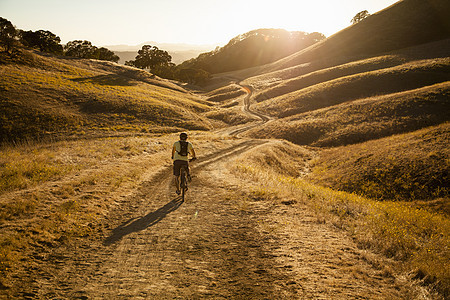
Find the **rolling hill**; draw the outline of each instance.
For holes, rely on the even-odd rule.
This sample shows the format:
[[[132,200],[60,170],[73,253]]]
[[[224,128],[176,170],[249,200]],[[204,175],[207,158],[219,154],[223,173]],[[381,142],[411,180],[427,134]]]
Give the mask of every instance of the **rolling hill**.
[[[180,130],[190,130],[198,146],[200,180],[189,191],[196,199],[182,208],[188,210],[193,223],[204,218],[192,204],[199,203],[205,212],[218,204],[227,204],[204,220],[216,221],[237,211],[234,226],[227,222],[197,239],[199,247],[216,234],[228,233],[229,228],[237,229],[230,236],[232,251],[256,249],[271,259],[280,245],[268,251],[248,243],[248,229],[259,227],[268,239],[273,239],[275,226],[286,239],[302,231],[290,222],[318,226],[329,230],[295,240],[300,244],[312,239],[311,253],[317,254],[317,234],[328,240],[342,229],[356,245],[357,253],[339,242],[339,252],[322,251],[339,258],[339,269],[332,268],[326,259],[326,271],[339,275],[350,270],[354,281],[366,281],[363,267],[343,265],[342,255],[350,254],[377,270],[369,279],[383,278],[390,287],[397,289],[400,285],[395,274],[401,273],[401,281],[425,284],[442,299],[450,298],[449,260],[450,168],[449,159],[450,125],[450,2],[446,0],[403,0],[326,39],[288,56],[264,65],[234,65],[232,71],[217,74],[204,89],[163,79],[141,70],[103,61],[58,57],[23,49],[13,57],[0,53],[0,158],[1,222],[3,231],[0,240],[0,273],[16,284],[13,288],[0,281],[0,291],[13,292],[22,288],[21,278],[30,279],[30,287],[47,281],[36,280],[27,273],[41,276],[39,267],[47,268],[48,258],[59,273],[47,277],[60,283],[62,273],[78,284],[80,272],[69,273],[59,267],[70,257],[77,267],[86,265],[77,254],[92,255],[98,263],[115,256],[111,251],[99,259],[91,242],[97,238],[97,249],[104,249],[100,242],[107,231],[120,231],[133,224],[146,234],[145,247],[154,236],[148,224],[168,221],[165,217],[184,226],[162,226],[193,230],[183,234],[190,246],[200,227],[211,229],[209,221],[203,226],[185,226],[187,218],[172,215],[170,158],[167,151]],[[156,271],[161,276],[161,256],[165,237],[175,237],[173,249],[179,247],[179,231],[158,239]],[[282,257],[304,260],[302,249],[293,244]],[[278,210],[276,217],[283,221],[272,225],[262,221],[274,207]],[[117,274],[117,267],[131,254],[125,246],[123,255],[111,269]],[[94,282],[98,274],[106,275],[96,270],[83,274]],[[386,261],[371,259],[371,251],[385,255]],[[245,247],[235,247],[234,237],[240,235]],[[211,248],[229,258],[229,251],[217,251],[216,244],[225,245],[222,239]],[[256,270],[255,275],[274,269],[271,264],[266,270]],[[179,260],[182,268],[193,274],[185,265],[186,260]],[[290,274],[295,261],[284,266]],[[242,228],[241,219],[253,221]],[[284,56],[278,51],[271,58]],[[38,143],[48,138],[53,143]],[[345,281],[345,289],[354,289]]]
[[[74,137],[94,134],[115,135],[130,132],[168,132],[186,129],[211,129],[211,125],[207,119],[198,114],[210,110],[210,104],[174,83],[157,77],[147,72],[113,63],[103,61],[76,59],[48,56],[28,50],[22,50],[21,54],[14,58],[4,55],[0,57],[0,72],[2,76],[0,83],[1,122],[0,129],[0,140],[5,143],[26,139],[40,139],[51,136]]]
[[[384,200],[395,199],[405,201],[443,199],[448,207],[449,164],[445,159],[436,163],[413,154],[413,150],[426,156],[422,148],[426,148],[440,158],[449,156],[442,144],[450,142],[447,130],[450,107],[450,24],[445,16],[450,14],[450,2],[441,0],[423,1],[403,0],[322,41],[292,55],[266,65],[217,75],[241,81],[242,85],[250,86],[253,91],[251,98],[252,109],[273,119],[255,127],[246,133],[248,137],[285,139],[296,144],[324,148],[334,147],[333,163],[329,163],[329,155],[318,158],[310,176],[317,182],[335,188],[371,196],[377,194],[372,191],[392,188],[391,179],[399,176],[398,167],[406,174],[417,174],[405,184],[407,191],[399,192],[396,197],[386,192],[380,192],[377,197]],[[377,161],[389,151],[400,161],[408,162],[395,167],[377,168]],[[340,172],[340,166],[351,163],[347,162],[348,153],[354,153],[353,161],[363,161],[365,166],[350,168],[344,173]],[[343,183],[352,181],[361,168],[366,171],[356,185],[347,185]],[[378,150],[367,157],[355,145]],[[442,132],[431,138],[418,133],[429,128],[434,132]],[[420,142],[410,143],[410,138],[402,138],[402,134],[411,134]],[[339,180],[333,180],[328,174],[339,174]],[[421,180],[426,177],[437,178],[435,182]],[[396,147],[390,147],[389,142],[398,140]],[[417,173],[415,167],[421,165],[423,173]],[[440,164],[445,171],[435,169]],[[441,192],[422,192],[436,189]],[[222,98],[224,104],[231,99]],[[381,171],[385,175],[376,177]],[[371,188],[363,188],[370,183]]]
[[[220,73],[244,69],[269,63],[299,51],[324,39],[324,35],[318,32],[308,33],[297,31],[290,32],[283,29],[257,29],[237,36],[230,40],[228,44],[222,47],[218,47],[213,51],[201,54],[197,57],[184,62],[179,67],[183,69],[201,69],[210,73]]]
[[[448,38],[450,30],[450,22],[448,18],[450,11],[448,1],[436,0],[402,0],[387,8],[374,14],[358,23],[346,28],[324,40],[296,53],[270,64],[242,72],[241,76],[248,77],[294,67],[297,72],[290,70],[293,75],[299,76],[304,68],[303,63],[314,68],[323,68],[377,55],[388,52],[415,46]],[[310,72],[311,68],[307,68],[306,72]]]

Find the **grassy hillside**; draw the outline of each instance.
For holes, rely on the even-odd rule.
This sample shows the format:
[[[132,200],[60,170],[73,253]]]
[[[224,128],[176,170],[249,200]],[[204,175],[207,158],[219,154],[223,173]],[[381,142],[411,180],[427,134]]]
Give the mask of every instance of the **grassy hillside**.
[[[392,136],[355,145],[334,148],[322,152],[320,158],[315,162],[313,172],[311,176],[315,182],[341,190],[358,193],[374,199],[389,200],[405,200],[409,201],[442,199],[440,200],[446,204],[445,211],[450,214],[450,206],[448,201],[442,201],[445,197],[449,198],[450,166],[449,162],[450,152],[448,145],[450,138],[450,123],[445,123],[439,126],[431,127],[405,134]]]
[[[318,78],[313,74],[309,76],[305,76],[296,83],[297,86],[312,84],[310,80],[313,81],[312,85],[282,95],[261,103],[254,106],[256,110],[278,117],[285,117],[318,109],[335,105],[346,102],[371,96],[394,93],[413,89],[438,83],[443,82],[449,79],[450,69],[450,60],[446,58],[434,59],[413,62],[389,68],[384,68],[371,71],[358,73],[353,75],[343,76],[329,81]]]
[[[340,64],[339,60],[335,60],[333,66],[329,67],[323,62],[314,62],[253,77],[244,80],[245,84],[252,85],[259,90],[254,99],[259,102],[285,94],[320,83],[347,76],[378,70],[397,67],[422,60],[443,58],[447,58],[450,47],[450,39],[447,39],[439,41],[415,46],[367,58],[361,59],[357,58],[353,61]]]
[[[450,219],[442,212],[449,204],[443,199],[433,201],[434,211],[417,200],[414,204],[387,200],[383,201],[336,190],[336,186],[342,181],[351,185],[353,180],[357,181],[354,185],[359,187],[369,180],[365,186],[374,191],[386,184],[385,192],[392,188],[401,194],[403,185],[414,185],[419,199],[423,188],[429,188],[428,192],[441,193],[434,184],[440,180],[448,181],[448,158],[449,152],[444,141],[449,138],[449,126],[445,125],[409,134],[353,146],[337,148],[317,154],[313,151],[285,142],[276,142],[260,146],[238,158],[232,166],[235,175],[244,181],[252,180],[258,183],[255,187],[253,193],[255,201],[280,202],[288,206],[306,205],[316,213],[317,222],[329,224],[347,232],[358,244],[361,249],[382,253],[389,258],[388,268],[378,261],[366,256],[367,261],[379,268],[382,277],[392,274],[420,282],[439,294],[430,295],[428,299],[447,299],[450,294],[450,253],[448,249],[450,238]],[[304,176],[309,166],[304,161],[309,159],[315,161],[312,174],[319,184],[314,184]],[[421,294],[411,295],[407,299],[427,298],[422,290]],[[333,189],[323,187],[324,182],[334,182]],[[408,164],[415,164],[415,171],[408,173]],[[381,169],[388,163],[390,172],[382,173]],[[435,171],[442,167],[441,176],[434,177]],[[370,166],[371,156],[375,158]],[[383,157],[390,157],[388,162]]]
[[[212,74],[244,69],[269,63],[296,52],[316,43],[326,37],[318,32],[311,33],[307,33],[299,31],[289,32],[283,29],[257,29],[237,36],[230,40],[228,44],[213,51],[201,54],[196,58],[183,62],[179,67],[183,69],[202,69]]]
[[[242,84],[251,85],[254,91],[251,101],[253,110],[272,116],[272,120],[247,132],[250,137],[284,139],[296,144],[316,147],[320,150],[309,178],[316,184],[360,195],[376,201],[402,201],[432,209],[447,216],[449,208],[448,146],[450,139],[448,128],[450,120],[450,33],[448,20],[442,15],[450,9],[450,2],[438,0],[428,1],[404,0],[354,25],[315,45],[286,58],[265,66],[227,74],[243,80]]]
[[[330,37],[299,52],[275,62],[253,70],[253,75],[266,73],[313,62],[321,62],[328,66],[333,66],[336,61],[342,63],[346,61],[352,61],[359,57],[369,57],[380,53],[392,51],[448,38],[450,33],[450,22],[448,16],[450,12],[450,3],[445,0],[403,0],[379,12],[372,15],[360,22],[341,31]]]
[[[153,132],[176,131],[184,129],[207,129],[212,128],[207,119],[200,117],[198,113],[210,110],[210,104],[173,83],[156,77],[149,73],[136,69],[102,61],[50,57],[24,50],[17,57],[11,58],[5,55],[0,57],[0,71],[2,78],[0,85],[0,120],[0,140],[9,142],[25,139],[37,139],[49,136],[77,136],[92,133],[122,134],[129,132]]]
[[[268,136],[285,139],[298,144],[326,147],[358,143],[395,134],[417,130],[426,127],[443,123],[449,121],[450,101],[450,82],[446,82],[407,91],[380,96],[374,96],[314,110],[288,117],[275,120],[250,132],[250,136]]]

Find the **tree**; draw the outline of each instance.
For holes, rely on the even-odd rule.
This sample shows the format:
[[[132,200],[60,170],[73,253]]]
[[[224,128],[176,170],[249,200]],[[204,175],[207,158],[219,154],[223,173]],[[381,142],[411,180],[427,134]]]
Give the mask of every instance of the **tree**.
[[[61,41],[59,37],[49,31],[40,30],[35,32],[31,31],[21,31],[21,38],[22,42],[25,46],[32,47],[38,47],[40,51],[45,52],[57,54],[63,54],[63,48],[60,44]]]
[[[326,37],[324,34],[317,32],[313,32],[309,34],[308,34],[306,38],[308,40],[313,44],[323,40],[327,38]]]
[[[13,49],[18,43],[17,39],[18,35],[18,33],[16,29],[12,23],[6,19],[0,17],[0,45],[1,45],[5,48],[5,52],[10,53]]]
[[[199,69],[195,69],[192,68],[188,69],[180,69],[178,72],[178,79],[179,79],[185,82],[193,84],[204,84],[211,77],[209,72]]]
[[[96,47],[93,46],[91,42],[87,41],[75,40],[67,43],[64,47],[64,51],[66,56],[71,56],[81,58],[92,58],[94,52]]]
[[[104,47],[99,48],[95,49],[93,55],[95,59],[110,61],[115,62],[117,63],[119,60],[120,59],[119,56],[115,55],[115,53]]]
[[[90,41],[73,40],[67,43],[64,48],[66,56],[71,56],[80,58],[104,60],[109,61],[118,62],[120,58],[112,51],[104,47],[98,48],[95,45],[94,47]]]
[[[134,61],[127,61],[125,64],[129,66],[134,66],[138,68],[144,69],[148,69],[152,70],[159,66],[168,66],[171,61],[172,57],[168,53],[167,51],[161,50],[156,47],[157,46],[144,45],[141,50],[139,50],[137,55]]]
[[[355,24],[361,21],[371,15],[369,13],[367,10],[363,10],[365,11],[362,11],[356,14],[351,21],[352,24]]]

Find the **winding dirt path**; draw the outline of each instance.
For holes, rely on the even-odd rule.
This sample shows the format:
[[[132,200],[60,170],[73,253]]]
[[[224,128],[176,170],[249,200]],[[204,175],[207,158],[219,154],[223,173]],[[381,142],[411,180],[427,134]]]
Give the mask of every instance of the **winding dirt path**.
[[[235,83],[240,85],[243,90],[247,93],[243,100],[242,106],[242,110],[247,114],[252,117],[256,117],[259,121],[241,125],[231,127],[224,130],[225,134],[231,136],[240,137],[240,134],[265,123],[270,121],[271,119],[270,117],[255,111],[250,108],[251,103],[250,102],[251,97],[253,93],[253,88],[248,85],[243,85],[239,83]]]
[[[402,284],[386,272],[375,256],[359,249],[346,234],[320,222],[305,206],[289,199],[260,199],[251,192],[258,187],[256,183],[235,177],[228,168],[232,164],[232,160],[262,144],[269,146],[276,141],[238,139],[235,145],[225,150],[202,157],[191,167],[194,177],[184,203],[174,192],[170,166],[153,175],[127,196],[122,196],[117,205],[104,220],[104,231],[89,237],[81,238],[55,250],[45,259],[47,266],[46,272],[18,294],[18,298],[37,299],[402,299]],[[229,133],[235,136],[259,123],[236,129],[230,129]],[[246,110],[251,113],[247,99]],[[261,122],[268,121],[262,115]]]
[[[161,171],[123,200],[107,217],[109,228],[98,238],[81,239],[76,243],[56,250],[46,261],[53,266],[52,273],[39,279],[37,292],[28,294],[31,298],[52,299],[388,299],[401,299],[393,278],[382,275],[383,270],[368,263],[364,255],[345,234],[317,222],[316,218],[302,206],[289,201],[266,201],[252,196],[251,191],[256,187],[253,182],[239,179],[232,175],[227,168],[232,159],[256,146],[271,142],[246,140],[218,154],[200,158],[193,168],[194,177],[185,202],[173,193],[170,168]]]

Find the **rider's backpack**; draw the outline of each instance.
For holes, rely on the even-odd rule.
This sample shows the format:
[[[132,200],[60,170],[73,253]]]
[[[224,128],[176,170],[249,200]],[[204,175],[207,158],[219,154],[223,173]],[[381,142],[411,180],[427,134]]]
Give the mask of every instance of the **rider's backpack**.
[[[180,145],[180,151],[177,151],[180,156],[187,156],[188,154],[188,142],[184,141],[179,141]]]

